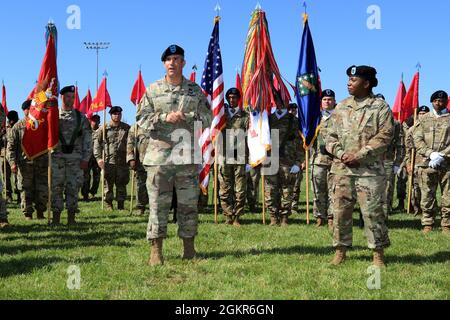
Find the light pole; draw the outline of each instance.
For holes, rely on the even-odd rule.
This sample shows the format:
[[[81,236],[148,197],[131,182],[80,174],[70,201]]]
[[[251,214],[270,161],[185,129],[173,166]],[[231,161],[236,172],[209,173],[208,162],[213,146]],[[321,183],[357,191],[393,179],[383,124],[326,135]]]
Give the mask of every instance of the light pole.
[[[86,49],[91,50],[95,50],[96,52],[96,61],[97,65],[96,70],[96,79],[97,83],[96,87],[98,91],[99,81],[99,51],[101,50],[105,50],[109,48],[111,43],[109,42],[84,42]]]

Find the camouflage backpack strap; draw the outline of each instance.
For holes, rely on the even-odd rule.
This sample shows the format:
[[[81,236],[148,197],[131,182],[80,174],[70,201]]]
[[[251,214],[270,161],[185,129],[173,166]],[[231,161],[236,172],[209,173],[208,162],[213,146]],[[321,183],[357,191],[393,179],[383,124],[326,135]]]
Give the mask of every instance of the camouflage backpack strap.
[[[62,133],[61,128],[59,130],[59,138],[61,142],[62,153],[69,154],[73,153],[74,145],[76,139],[81,133],[81,114],[78,110],[74,110],[76,115],[76,123],[75,130],[73,131],[71,139],[69,144],[68,145]]]

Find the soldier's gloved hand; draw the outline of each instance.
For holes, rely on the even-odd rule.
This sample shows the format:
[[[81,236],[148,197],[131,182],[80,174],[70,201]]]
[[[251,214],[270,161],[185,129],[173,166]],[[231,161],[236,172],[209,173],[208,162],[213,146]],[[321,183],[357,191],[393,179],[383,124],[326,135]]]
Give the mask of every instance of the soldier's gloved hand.
[[[443,157],[444,155],[438,152],[432,152],[430,155],[430,160],[433,161],[440,160],[441,158],[443,162],[444,158]]]
[[[103,171],[104,167],[104,161],[103,160],[99,160],[98,163],[98,165]]]
[[[137,167],[136,162],[135,160],[131,160],[129,163],[131,169],[135,171]]]
[[[247,164],[246,163],[246,168],[245,169],[246,173],[249,173],[251,171],[252,167],[251,165]]]
[[[291,174],[298,174],[300,171],[300,167],[296,165],[292,166],[292,167],[290,171]]]
[[[398,166],[394,166],[393,168],[393,172],[395,175],[399,175],[398,174],[400,171],[400,167]]]
[[[81,161],[80,164],[80,168],[83,170],[88,170],[89,166],[89,162],[87,161]]]

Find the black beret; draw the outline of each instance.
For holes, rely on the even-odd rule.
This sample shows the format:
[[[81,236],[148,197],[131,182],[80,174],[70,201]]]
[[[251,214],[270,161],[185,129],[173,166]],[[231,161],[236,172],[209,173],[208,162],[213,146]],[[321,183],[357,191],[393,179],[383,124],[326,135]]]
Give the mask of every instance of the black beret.
[[[376,98],[381,98],[379,99],[385,100],[385,98],[383,94],[380,93],[375,95]]]
[[[63,95],[67,93],[75,93],[75,86],[71,85],[72,86],[67,86],[63,88],[60,90],[60,94]]]
[[[30,109],[32,101],[33,100],[25,100],[27,101],[23,102],[21,109],[22,107],[22,110],[25,110]]]
[[[231,88],[226,92],[226,96],[225,94],[227,101],[229,96],[229,95],[233,94],[235,95],[239,95],[237,96],[241,97],[241,93],[239,89],[235,88]]]
[[[430,102],[432,103],[434,100],[438,99],[442,99],[446,100],[448,99],[448,95],[445,91],[441,90],[440,90],[436,92],[431,96]]]
[[[100,121],[100,116],[98,115],[91,115],[89,118],[89,120],[96,121]]]
[[[20,119],[19,118],[18,113],[16,111],[12,110],[13,111],[9,111],[7,116],[8,120],[16,122]]]
[[[428,113],[430,112],[430,108],[427,106],[420,106],[422,107],[418,107],[417,111],[419,112],[417,113],[423,112]]]
[[[350,77],[357,77],[362,78],[370,82],[372,87],[377,87],[378,85],[378,81],[376,77],[377,72],[375,68],[368,66],[363,65],[361,66],[357,66],[353,65],[347,69],[347,75]]]
[[[297,103],[289,103],[288,108],[289,109],[298,109],[298,107]]]
[[[164,51],[161,57],[161,61],[164,63],[168,56],[173,55],[180,55],[184,56],[184,49],[177,45],[171,45]]]
[[[323,90],[322,93],[322,98],[327,97],[331,97],[335,98],[335,93],[334,91],[330,89],[325,89],[327,90]]]
[[[112,106],[109,112],[111,114],[115,112],[121,112],[124,110],[119,106],[114,106],[113,108]]]

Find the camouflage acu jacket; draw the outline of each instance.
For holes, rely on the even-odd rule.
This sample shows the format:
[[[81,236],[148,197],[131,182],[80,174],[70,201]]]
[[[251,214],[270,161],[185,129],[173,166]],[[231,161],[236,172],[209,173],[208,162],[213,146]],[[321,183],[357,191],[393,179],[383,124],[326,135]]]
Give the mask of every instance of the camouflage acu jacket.
[[[103,141],[103,126],[99,128],[96,132],[96,137],[94,143],[94,155],[97,161],[101,160],[103,156],[103,147],[105,150],[105,163],[109,164],[120,165],[126,165],[127,149],[127,142],[128,134],[130,127],[127,123],[120,122],[119,126],[113,126],[111,122],[107,124],[105,130],[105,141]]]
[[[148,146],[149,136],[148,132],[137,126],[135,123],[130,129],[128,134],[127,145],[127,157],[126,162],[128,163],[133,160],[138,160],[141,164],[143,163],[145,154]],[[136,133],[136,127],[138,128],[137,133]],[[136,154],[134,153],[136,149]]]

